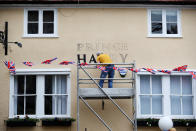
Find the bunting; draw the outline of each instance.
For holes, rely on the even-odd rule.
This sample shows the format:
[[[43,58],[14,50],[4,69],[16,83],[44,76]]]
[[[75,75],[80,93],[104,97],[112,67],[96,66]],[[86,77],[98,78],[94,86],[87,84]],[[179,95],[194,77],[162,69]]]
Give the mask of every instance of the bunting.
[[[186,71],[186,70],[188,66],[186,65],[184,65],[173,69],[172,71],[180,71],[181,72]]]
[[[63,65],[74,64],[76,62],[70,61],[63,61],[58,64]]]
[[[80,66],[85,66],[89,65],[85,62],[86,63],[81,63]]]
[[[153,74],[157,73],[156,72],[156,70],[148,68],[141,68]]]
[[[159,72],[170,74],[171,74],[171,71],[167,70],[156,70]]]
[[[127,68],[115,67],[114,65],[113,69],[122,73],[123,72],[127,72],[129,70],[136,73],[140,72],[141,70],[142,69],[149,72],[153,74],[156,74],[156,72],[166,73],[170,75],[173,72],[171,71],[186,72],[192,75],[192,78],[196,80],[196,72],[194,71],[186,71],[188,66],[189,65],[184,65],[179,67],[173,69],[173,70],[169,71],[171,70],[165,70],[163,69],[159,70],[148,68],[141,68],[137,69],[131,68]],[[12,61],[3,61],[5,65],[6,65],[8,69],[11,73],[15,73],[15,63]],[[58,64],[62,65],[75,64],[75,62],[73,61],[63,61]],[[56,57],[55,57],[55,58],[43,61],[41,64],[52,64],[50,63],[58,58]],[[31,67],[33,66],[33,62],[25,61],[27,62],[21,62],[25,65]],[[103,66],[101,66],[97,65],[96,68],[107,72],[105,67]],[[89,65],[85,62],[86,63],[81,63],[80,66],[85,66]]]
[[[55,58],[43,61],[41,64],[51,64],[51,62],[57,59],[57,57]]]
[[[34,64],[31,62],[23,62],[24,65],[28,66],[32,66]]]
[[[6,66],[10,72],[15,74],[15,65],[13,61],[6,61],[4,62]]]

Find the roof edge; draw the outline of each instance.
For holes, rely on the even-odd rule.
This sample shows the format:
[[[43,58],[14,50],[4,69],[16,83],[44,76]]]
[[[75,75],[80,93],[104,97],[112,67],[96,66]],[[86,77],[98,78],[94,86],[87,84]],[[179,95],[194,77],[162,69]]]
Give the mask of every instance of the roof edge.
[[[149,5],[145,4],[0,4],[0,8],[178,8],[191,9],[189,8],[195,9],[196,7],[196,5],[167,5],[161,4],[163,5],[153,4],[147,4]]]
[[[165,5],[196,5],[196,0],[172,0],[174,1],[168,0],[130,0],[109,0],[111,1],[105,0],[93,0],[95,1],[89,0],[81,0],[83,1],[77,0],[58,0],[54,1],[44,0],[26,0],[28,1],[20,0],[0,0],[0,4],[77,4],[90,4],[88,5],[95,4],[143,4],[150,5],[148,4]]]

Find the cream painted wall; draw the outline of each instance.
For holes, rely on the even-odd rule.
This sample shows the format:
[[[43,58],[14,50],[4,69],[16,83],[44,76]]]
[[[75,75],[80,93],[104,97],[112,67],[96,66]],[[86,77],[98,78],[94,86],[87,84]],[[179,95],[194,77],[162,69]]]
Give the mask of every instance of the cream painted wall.
[[[147,38],[147,9],[67,9],[58,9],[58,38],[24,38],[23,35],[24,11],[22,8],[15,8],[3,9],[0,9],[0,29],[6,20],[9,22],[9,41],[19,41],[23,44],[23,48],[19,48],[15,45],[10,44],[9,47],[8,56],[4,56],[4,53],[2,45],[0,45],[0,60],[13,60],[16,64],[16,69],[29,69],[29,68],[20,63],[26,61],[32,61],[36,64],[31,68],[71,68],[71,95],[71,116],[76,118],[76,68],[74,65],[66,66],[61,66],[57,64],[63,60],[67,60],[76,61],[77,54],[87,54],[87,63],[89,60],[91,55],[96,53],[98,50],[102,50],[112,56],[114,63],[122,63],[121,53],[123,55],[128,54],[126,58],[125,62],[131,62],[136,59],[137,68],[144,67],[163,69],[171,69],[178,66],[186,64],[192,69],[196,69],[196,62],[194,61],[196,57],[195,48],[196,47],[195,40],[196,28],[195,24],[196,18],[196,10],[187,9],[183,9],[181,14],[182,20],[182,38]],[[76,122],[69,128],[50,128],[38,126],[34,128],[10,128],[6,129],[3,122],[8,118],[9,110],[9,74],[2,61],[0,64],[0,85],[1,90],[0,95],[0,131],[54,131],[76,131]],[[90,105],[99,113],[108,124],[112,127],[113,131],[128,131],[132,130],[131,125],[121,113],[112,105],[110,101],[106,100],[105,106],[105,110],[101,110],[101,100],[89,100]],[[81,115],[81,120],[80,125],[82,131],[87,127],[87,131],[104,131],[106,129],[88,109],[83,103],[80,103]],[[117,103],[131,116],[131,100],[117,100]],[[43,60],[53,58],[58,56],[58,60],[53,62],[51,65],[42,65],[40,64]],[[140,128],[141,131],[145,130],[147,131],[151,130],[158,131],[158,128]],[[186,130],[182,128],[178,130],[180,131]],[[95,75],[99,75],[98,70]],[[115,76],[118,77],[117,71]]]

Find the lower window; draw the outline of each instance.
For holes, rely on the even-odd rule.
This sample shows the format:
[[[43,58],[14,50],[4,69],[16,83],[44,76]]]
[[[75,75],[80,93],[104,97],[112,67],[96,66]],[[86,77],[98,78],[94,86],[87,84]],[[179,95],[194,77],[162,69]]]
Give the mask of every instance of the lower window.
[[[54,70],[50,75],[50,71],[42,73],[42,72],[31,73],[29,72],[19,72],[18,75],[16,70],[16,75],[12,75],[10,81],[10,112],[9,116],[10,118],[17,117],[26,117],[24,116],[37,117],[70,117],[70,73],[66,71],[67,72],[63,72],[63,70],[59,75],[59,72],[54,73]]]
[[[196,85],[194,84],[196,83],[188,73],[172,73],[172,75],[161,74],[161,73],[154,75],[147,73],[142,72],[144,73],[138,74],[136,84],[137,94],[138,112],[137,110],[138,118],[150,118],[154,117],[155,118],[163,116],[171,116],[171,117],[176,119],[181,118],[188,119],[192,119],[195,117],[194,114],[195,97],[196,93],[193,91]]]

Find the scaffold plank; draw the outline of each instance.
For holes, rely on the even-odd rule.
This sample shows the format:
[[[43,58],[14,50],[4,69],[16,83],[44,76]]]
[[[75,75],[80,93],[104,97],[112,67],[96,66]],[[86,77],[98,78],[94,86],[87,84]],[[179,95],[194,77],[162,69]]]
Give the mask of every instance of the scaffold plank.
[[[133,97],[134,95],[134,89],[132,88],[103,88],[103,89],[111,98],[116,99],[129,99]],[[107,99],[107,96],[98,88],[80,88],[79,91],[79,95],[83,97],[85,99]]]

